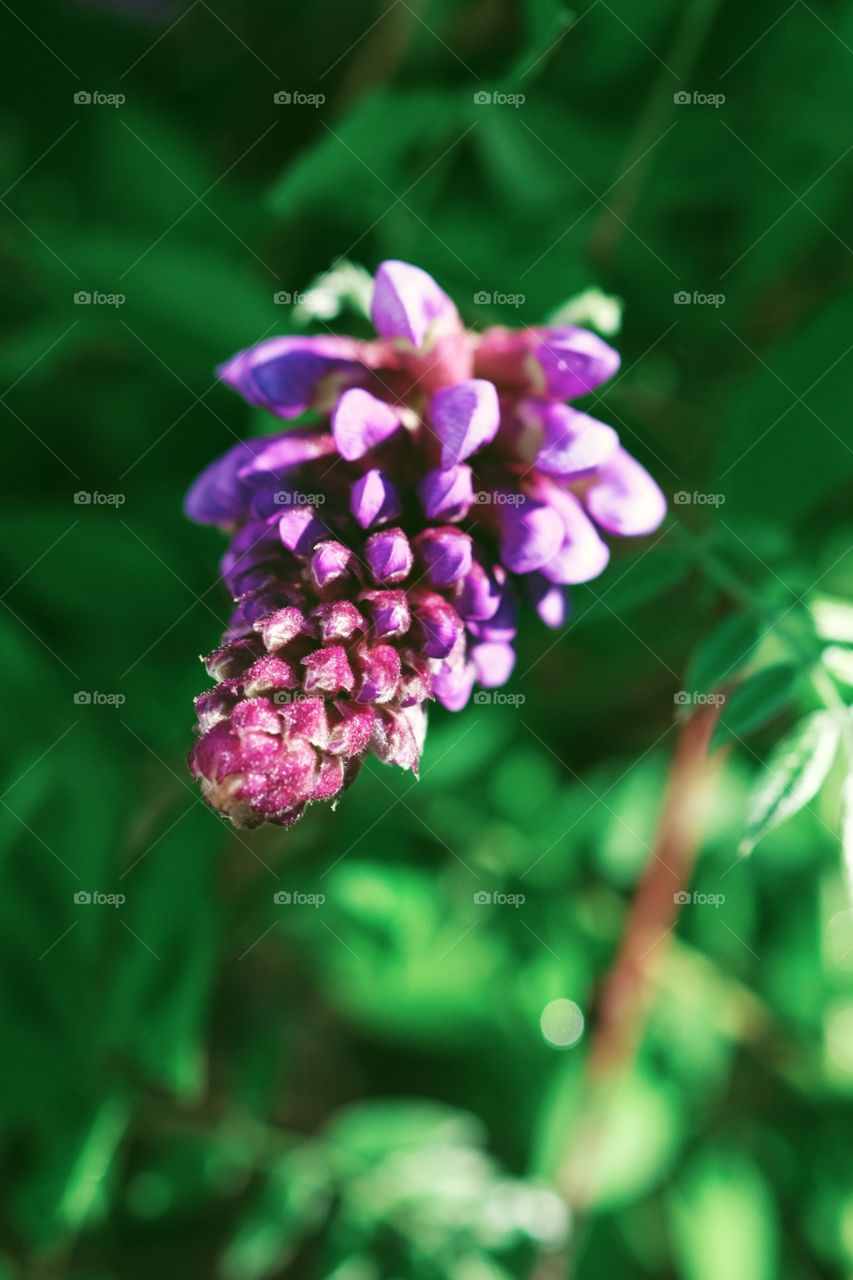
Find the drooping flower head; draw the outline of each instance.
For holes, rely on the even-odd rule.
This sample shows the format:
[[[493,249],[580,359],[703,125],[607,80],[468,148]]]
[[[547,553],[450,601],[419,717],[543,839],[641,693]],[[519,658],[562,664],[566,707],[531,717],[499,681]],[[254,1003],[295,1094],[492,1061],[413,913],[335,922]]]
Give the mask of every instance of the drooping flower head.
[[[216,686],[196,699],[199,736],[189,756],[208,802],[238,825],[292,824],[310,801],[334,798],[351,782],[367,753],[416,772],[426,730],[425,704],[435,698],[453,712],[464,707],[474,687],[500,687],[513,673],[516,610],[529,603],[549,627],[561,627],[567,612],[566,587],[600,575],[610,556],[601,532],[631,536],[651,533],[663,519],[666,503],[656,483],[621,446],[615,429],[568,405],[614,375],[619,355],[592,332],[573,327],[466,330],[453,303],[429,275],[413,265],[389,260],[376,273],[372,303],[376,340],[365,342],[333,335],[267,339],[233,357],[218,372],[244,399],[297,426],[237,444],[199,475],[185,502],[193,520],[220,525],[231,538],[221,569],[236,606],[221,646],[205,662]]]

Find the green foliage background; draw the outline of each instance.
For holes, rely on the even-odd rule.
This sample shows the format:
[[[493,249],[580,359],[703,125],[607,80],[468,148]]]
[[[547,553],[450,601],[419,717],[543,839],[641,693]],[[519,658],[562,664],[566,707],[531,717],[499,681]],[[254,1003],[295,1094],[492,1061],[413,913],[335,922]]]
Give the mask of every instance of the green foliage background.
[[[850,599],[853,349],[850,228],[853,7],[839,2],[600,0],[570,13],[558,0],[184,1],[168,6],[11,3],[3,6],[0,402],[7,444],[2,631],[6,707],[0,823],[0,1126],[3,1136],[0,1276],[85,1280],[170,1277],[499,1280],[508,1276],[682,1277],[686,1280],[804,1280],[853,1274],[853,923],[842,868],[842,750],[822,789],[740,861],[751,787],[776,743],[824,706],[849,744],[850,618],[842,609],[822,623],[817,598]],[[613,425],[669,492],[720,497],[674,504],[659,536],[619,550],[605,578],[575,592],[575,615],[562,635],[526,626],[511,689],[525,701],[433,716],[421,781],[371,766],[334,812],[320,807],[291,832],[234,833],[203,807],[184,770],[201,652],[213,647],[228,609],[216,579],[219,537],[184,522],[180,499],[201,466],[258,425],[211,371],[234,350],[295,324],[275,292],[299,293],[340,257],[374,267],[384,256],[410,259],[434,273],[472,323],[534,323],[592,285],[624,300],[623,374],[588,407]],[[692,889],[726,901],[688,904],[668,937],[636,1062],[607,1093],[603,1134],[583,1149],[584,1063],[596,1030],[596,999],[650,853],[678,728],[676,691],[699,695],[735,674],[760,682],[727,703],[718,770]],[[588,1204],[558,1252],[560,1209],[547,1189],[566,1157],[589,1171]],[[543,1038],[539,1016],[553,999],[573,1000],[588,1021],[575,1047],[560,1051]],[[275,904],[279,891],[324,894],[323,907]],[[478,891],[525,895],[522,907],[476,905]],[[78,891],[125,895],[120,907],[74,902]],[[323,105],[274,103],[280,90],[325,95]],[[121,306],[74,303],[78,291],[125,295]],[[476,303],[477,292],[525,295],[520,307]],[[77,491],[124,495],[124,504],[74,504]],[[77,691],[121,694],[123,705],[74,702]],[[74,102],[79,92],[125,95],[121,106]],[[522,105],[476,102],[481,93],[525,95]]]

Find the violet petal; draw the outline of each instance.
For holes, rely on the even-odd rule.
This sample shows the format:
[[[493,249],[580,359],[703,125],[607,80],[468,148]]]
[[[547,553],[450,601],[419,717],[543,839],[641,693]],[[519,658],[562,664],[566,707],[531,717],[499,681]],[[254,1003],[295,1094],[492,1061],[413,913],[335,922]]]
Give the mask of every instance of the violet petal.
[[[365,547],[365,558],[375,581],[380,584],[394,584],[402,581],[410,574],[413,564],[413,554],[408,538],[402,530],[396,528],[375,533],[368,538]]]
[[[477,682],[484,688],[495,688],[504,685],[510,677],[515,664],[516,654],[511,644],[499,642],[477,644],[471,648],[470,656],[475,668]]]
[[[539,569],[556,555],[564,539],[564,526],[559,514],[549,506],[539,504],[528,499],[521,505],[513,507],[505,506],[501,508],[501,561],[513,572],[523,574]]]
[[[563,626],[570,612],[570,604],[567,592],[540,574],[534,573],[525,577],[524,584],[540,619],[547,626],[554,629]]]
[[[278,523],[279,536],[284,546],[299,556],[308,555],[316,542],[329,536],[329,532],[325,525],[318,519],[311,508],[302,506],[288,508],[281,516]]]
[[[537,470],[560,477],[581,474],[605,464],[616,452],[620,440],[614,428],[562,403],[546,403],[536,412],[543,426],[543,439],[536,458]]]
[[[371,316],[376,331],[382,338],[407,340],[416,350],[421,349],[434,332],[459,326],[458,313],[454,304],[428,273],[417,267],[398,260],[389,260],[381,263],[375,274]]]
[[[402,508],[397,490],[387,475],[375,468],[363,474],[351,487],[350,496],[351,511],[359,525],[365,530],[374,524],[383,523],[400,516]]]
[[[454,528],[431,528],[420,533],[414,540],[415,549],[426,569],[430,582],[438,586],[450,585],[466,576],[472,566],[472,540],[470,535]]]
[[[279,337],[265,340],[232,358],[217,370],[220,377],[251,403],[268,409],[280,417],[287,419],[300,415],[319,400],[326,384],[338,386],[342,383],[354,384],[364,379],[366,372],[357,359],[358,343],[348,339],[327,336]]]
[[[332,415],[332,430],[336,446],[342,457],[351,461],[359,458],[380,444],[400,428],[401,422],[399,414],[389,405],[362,388],[353,388],[344,392],[338,402]]]
[[[418,486],[418,495],[428,518],[452,521],[464,519],[474,501],[474,494],[471,468],[464,463],[445,469],[435,469],[425,473]]]
[[[610,554],[608,546],[600,537],[574,494],[566,491],[552,492],[552,500],[558,507],[565,531],[565,539],[562,546],[555,556],[541,567],[541,572],[548,580],[560,584],[572,584],[586,582],[598,576],[608,564]]]
[[[500,411],[497,391],[493,383],[482,379],[470,379],[437,391],[431,398],[429,414],[435,433],[442,445],[441,466],[446,469],[456,465],[494,439],[500,423]]]
[[[610,532],[624,536],[639,536],[649,534],[659,527],[666,514],[666,501],[659,487],[646,470],[621,447],[612,459],[594,477],[584,492],[584,503],[596,522]]]
[[[591,331],[571,326],[538,330],[540,340],[534,351],[534,357],[543,375],[547,394],[560,399],[572,399],[586,394],[611,377],[619,367],[621,358],[615,350]]]

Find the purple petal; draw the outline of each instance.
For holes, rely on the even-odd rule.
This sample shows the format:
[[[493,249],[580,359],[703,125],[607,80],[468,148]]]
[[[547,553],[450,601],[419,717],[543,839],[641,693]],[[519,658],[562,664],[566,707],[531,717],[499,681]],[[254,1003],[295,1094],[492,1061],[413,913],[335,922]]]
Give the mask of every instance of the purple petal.
[[[298,687],[299,680],[291,664],[274,654],[266,654],[255,662],[246,672],[243,678],[243,695],[248,698],[253,698],[261,694],[268,694],[274,691],[291,690]]]
[[[405,707],[416,705],[430,697],[432,674],[430,660],[410,649],[401,650],[402,668],[401,678],[397,696],[399,705]]]
[[[472,540],[470,535],[454,528],[434,528],[423,531],[415,538],[415,547],[426,569],[430,583],[439,586],[448,586],[466,576],[472,566]]]
[[[515,665],[516,655],[511,643],[483,643],[472,647],[470,655],[475,667],[477,681],[483,688],[493,688],[502,686],[507,682]]]
[[[610,462],[596,474],[584,492],[584,503],[596,522],[610,532],[624,536],[639,536],[651,533],[660,525],[666,514],[666,501],[659,487],[644,468],[621,447]]]
[[[457,612],[449,602],[435,592],[419,591],[415,594],[414,613],[421,627],[424,639],[422,651],[429,658],[445,658],[450,654],[463,632],[462,623]]]
[[[393,584],[403,581],[411,571],[413,563],[413,553],[408,539],[401,529],[391,529],[372,534],[368,539],[365,548],[365,556],[374,580],[380,584]]]
[[[305,739],[313,745],[326,749],[329,736],[329,728],[326,702],[322,697],[301,695],[279,706],[279,711],[287,732]]]
[[[298,555],[308,555],[316,542],[329,536],[329,532],[325,525],[316,517],[311,508],[305,507],[291,507],[281,516],[278,525],[280,539],[284,546]]]
[[[441,465],[444,470],[454,466],[494,439],[500,423],[500,412],[497,391],[493,383],[482,379],[471,379],[436,391],[430,402],[429,414],[435,433],[442,445]]]
[[[381,707],[376,710],[370,749],[383,763],[396,765],[417,773],[419,757],[422,752],[426,729],[426,715],[420,706],[413,706],[403,709]]]
[[[375,275],[371,316],[376,332],[385,339],[405,339],[417,350],[425,345],[427,338],[442,330],[451,329],[459,325],[458,313],[454,304],[428,273],[417,267],[401,261],[390,260],[381,263]]]
[[[366,472],[353,484],[350,494],[350,504],[352,513],[358,523],[364,530],[374,524],[386,522],[399,516],[402,510],[401,504],[396,488],[387,476],[376,468]]]
[[[418,485],[418,495],[428,518],[455,521],[464,519],[474,501],[474,495],[471,468],[464,463],[445,470],[437,469],[427,472]]]
[[[266,340],[232,358],[217,370],[220,377],[252,404],[267,408],[278,416],[287,419],[300,415],[341,384],[351,384],[365,379],[365,369],[357,360],[358,344],[348,338],[322,337],[279,337]]]
[[[213,651],[203,659],[206,671],[216,681],[231,680],[244,672],[259,655],[256,637],[245,637],[239,640],[229,643]]]
[[[333,587],[337,583],[349,581],[355,576],[356,557],[352,551],[341,543],[334,540],[325,540],[315,547],[310,560],[310,574],[315,585],[320,591]]]
[[[326,749],[335,755],[348,756],[358,756],[366,750],[374,728],[375,713],[370,706],[357,706],[351,703],[340,702],[335,704],[336,720],[332,727]]]
[[[508,642],[517,635],[515,594],[510,583],[506,582],[501,589],[501,596],[498,608],[491,617],[485,620],[469,620],[466,625],[469,632],[476,639],[482,642]]]
[[[540,505],[528,499],[522,505],[514,507],[504,506],[501,510],[501,560],[511,571],[521,574],[529,573],[541,567],[554,557],[563,542],[565,534],[563,523],[559,515],[550,506]]]
[[[242,467],[268,444],[268,438],[262,437],[239,442],[203,470],[193,483],[184,501],[184,512],[190,519],[203,524],[227,523],[245,515],[250,495],[240,476]]]
[[[546,626],[556,629],[563,625],[569,613],[569,602],[567,593],[559,586],[552,583],[541,574],[535,573],[526,577],[524,581],[528,593],[541,620]]]
[[[388,404],[361,388],[353,388],[343,393],[332,415],[332,430],[337,448],[342,457],[350,461],[358,459],[392,435],[401,425],[399,414]]]
[[[282,648],[303,631],[305,619],[302,611],[292,606],[287,606],[276,610],[254,623],[253,629],[261,635],[266,649],[271,652]]]
[[[489,619],[494,616],[502,601],[502,588],[495,574],[489,571],[476,560],[461,584],[455,600],[456,609],[460,616],[467,621],[471,620],[480,621]]]
[[[411,623],[411,616],[406,593],[402,590],[373,590],[362,593],[358,601],[365,606],[371,621],[374,633],[378,637],[401,636],[409,630]]]
[[[233,596],[241,595],[270,581],[274,576],[275,561],[279,554],[281,544],[276,523],[250,521],[238,529],[220,562],[222,576]]]
[[[603,542],[575,496],[570,492],[552,490],[551,500],[559,512],[565,531],[565,538],[562,546],[556,555],[540,568],[542,573],[551,583],[570,584],[585,582],[597,577],[608,564],[610,553],[607,544]]]
[[[306,692],[315,692],[333,695],[342,692],[351,692],[355,684],[355,677],[349,662],[345,648],[339,645],[330,645],[305,656],[301,661],[305,669],[304,686]]]
[[[545,473],[562,477],[577,475],[601,466],[614,455],[620,441],[614,429],[581,412],[559,403],[542,402],[533,412],[543,427],[542,443],[536,458],[536,468]]]
[[[277,479],[291,470],[313,460],[335,453],[334,439],[326,432],[319,432],[315,429],[294,429],[280,435],[251,442],[253,446],[250,457],[244,462],[239,471],[240,479],[250,485],[264,484]]]
[[[357,672],[360,678],[356,695],[356,701],[361,703],[388,702],[397,691],[401,674],[401,661],[399,653],[393,646],[386,644],[378,644],[370,647],[363,647],[356,656],[355,663]]]
[[[616,351],[591,331],[570,326],[539,330],[540,341],[532,353],[544,377],[546,394],[561,399],[570,399],[584,395],[611,377],[619,369],[620,357]]]
[[[309,615],[311,620],[319,630],[320,636],[324,643],[349,640],[357,633],[364,630],[365,620],[353,603],[345,600],[326,602],[314,608]]]
[[[279,717],[274,707],[267,699],[257,698],[247,701],[242,701],[234,708],[232,719],[234,727],[241,731],[281,735],[281,725]]]
[[[312,790],[311,800],[325,800],[333,798],[343,789],[347,781],[346,767],[344,761],[337,757],[333,758],[326,757],[321,759],[318,777]]]
[[[447,659],[438,665],[432,676],[431,691],[447,710],[454,711],[461,710],[469,701],[476,676],[474,665],[466,657],[464,642],[460,643]]]

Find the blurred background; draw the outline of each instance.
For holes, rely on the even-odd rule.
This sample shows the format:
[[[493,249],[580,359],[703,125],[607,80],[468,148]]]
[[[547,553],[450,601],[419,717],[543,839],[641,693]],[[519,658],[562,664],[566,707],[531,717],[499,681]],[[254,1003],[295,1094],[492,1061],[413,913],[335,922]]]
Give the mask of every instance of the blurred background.
[[[334,1280],[681,1277],[685,1280],[805,1280],[853,1275],[853,921],[843,867],[853,653],[851,519],[853,9],[848,3],[711,0],[513,0],[170,0],[9,2],[3,5],[0,405],[7,448],[1,625],[4,666],[0,1031],[0,1276],[60,1280],[295,1277]],[[215,646],[229,607],[217,576],[221,537],[184,521],[181,499],[195,473],[244,434],[274,428],[213,380],[216,363],[270,333],[358,328],[347,298],[383,257],[411,260],[433,273],[471,324],[533,324],[558,311],[596,327],[624,352],[622,372],[585,406],[615,427],[668,493],[671,516],[655,537],[618,549],[604,578],[574,592],[574,616],[560,634],[526,624],[508,700],[434,712],[420,781],[372,762],[335,810],[319,806],[293,831],[234,832],[204,807],[185,770],[196,693],[208,684],[197,657]],[[709,762],[703,747],[724,695]]]

